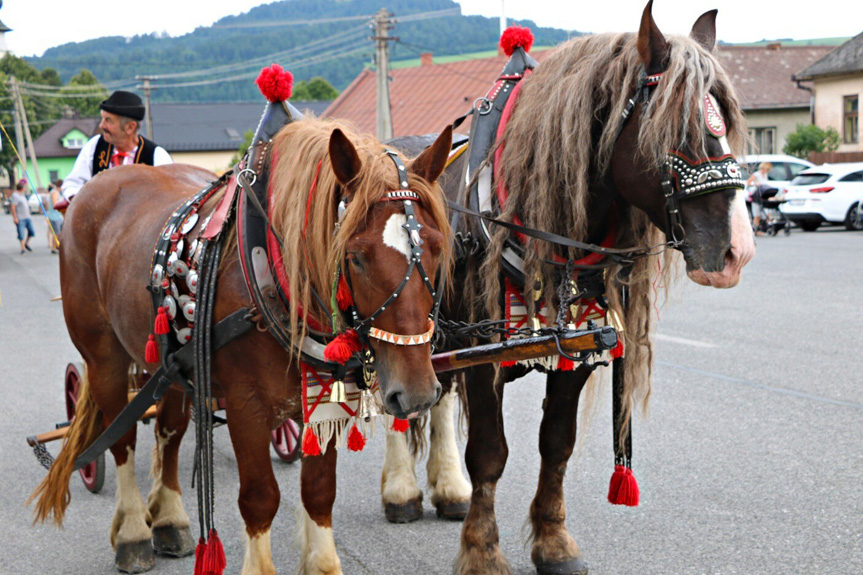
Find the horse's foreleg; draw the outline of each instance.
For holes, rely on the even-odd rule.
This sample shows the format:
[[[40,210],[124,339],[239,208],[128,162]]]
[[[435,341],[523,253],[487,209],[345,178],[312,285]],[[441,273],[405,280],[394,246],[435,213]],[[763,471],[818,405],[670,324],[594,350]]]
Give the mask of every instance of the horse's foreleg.
[[[470,504],[471,487],[462,472],[455,431],[454,416],[454,407],[457,400],[455,385],[451,391],[443,395],[439,402],[431,408],[430,423],[430,449],[427,464],[428,485],[432,491],[432,504],[436,507],[438,516],[448,519],[463,520]]]
[[[336,467],[337,459],[334,441],[331,441],[324,455],[304,457],[302,461],[301,480],[302,507],[300,513],[301,566],[299,571],[304,575],[340,575],[342,571],[340,561],[335,548],[332,526],[332,510],[336,494]]]
[[[422,504],[422,492],[418,486],[415,471],[415,457],[410,451],[405,433],[388,433],[386,435],[386,447],[385,456],[381,479],[381,487],[382,501],[387,520],[394,523],[407,523],[421,518],[423,513]]]
[[[507,575],[511,573],[509,566],[499,547],[499,537],[494,508],[496,484],[503,472],[508,455],[508,448],[504,434],[502,408],[503,385],[494,390],[494,369],[487,366],[472,369],[465,385],[468,399],[468,439],[465,455],[467,469],[472,483],[472,492],[470,506],[462,529],[461,546],[453,571],[459,575],[477,575],[482,574]]]
[[[246,544],[242,575],[275,575],[270,542],[270,528],[279,506],[280,492],[273,471],[270,456],[270,438],[269,417],[262,403],[256,399],[252,391],[252,383],[234,380],[234,387],[239,390],[236,398],[228,393],[226,411],[230,435],[237,460],[240,483],[238,505],[245,524]]]
[[[589,376],[588,370],[581,366],[574,373],[564,372],[553,372],[548,375],[546,396],[539,440],[539,450],[541,457],[541,467],[536,495],[531,505],[530,514],[533,544],[531,558],[539,574],[587,574],[587,568],[578,546],[566,529],[566,513],[563,486],[567,463],[572,453],[576,437],[576,427],[579,395]]]
[[[182,557],[194,553],[195,543],[190,531],[190,523],[188,515],[184,509],[178,475],[178,451],[189,421],[188,405],[189,401],[181,390],[170,388],[163,397],[157,413],[155,429],[156,444],[153,451],[151,474],[153,482],[148,498],[148,508],[152,518],[153,548],[157,554],[175,557]]]

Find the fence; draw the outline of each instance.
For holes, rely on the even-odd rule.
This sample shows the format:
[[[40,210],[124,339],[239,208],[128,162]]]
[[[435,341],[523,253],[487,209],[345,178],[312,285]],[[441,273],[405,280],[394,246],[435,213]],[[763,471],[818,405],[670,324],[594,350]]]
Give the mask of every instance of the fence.
[[[820,165],[826,163],[838,163],[859,162],[863,162],[863,152],[813,152],[809,154],[808,160],[817,165]]]

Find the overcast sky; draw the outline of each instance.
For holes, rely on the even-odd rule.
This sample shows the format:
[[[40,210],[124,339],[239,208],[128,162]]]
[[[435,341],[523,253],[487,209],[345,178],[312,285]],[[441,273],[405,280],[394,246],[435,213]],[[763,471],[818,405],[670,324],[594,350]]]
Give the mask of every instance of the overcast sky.
[[[124,2],[114,3],[101,0],[6,0],[0,12],[0,20],[14,31],[7,33],[7,47],[19,56],[40,55],[48,48],[65,43],[113,35],[127,36],[165,31],[174,36],[185,34],[200,26],[206,26],[227,15],[235,15],[269,2],[253,0],[151,0],[135,3]],[[718,7],[717,34],[719,39],[730,42],[744,42],[782,38],[804,39],[855,35],[863,31],[863,3],[858,0],[822,0],[806,3],[804,11],[798,3],[777,3],[758,0],[655,0],[654,15],[661,30],[667,33],[687,34],[695,19],[703,12]],[[505,0],[507,15],[514,18],[529,18],[541,25],[589,32],[636,31],[645,0]],[[502,0],[456,0],[462,5],[463,13],[500,17]]]

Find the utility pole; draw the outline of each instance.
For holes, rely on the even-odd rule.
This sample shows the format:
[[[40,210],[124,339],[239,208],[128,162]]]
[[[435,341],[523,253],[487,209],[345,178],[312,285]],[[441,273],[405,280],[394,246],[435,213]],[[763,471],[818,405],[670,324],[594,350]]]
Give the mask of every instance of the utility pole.
[[[26,113],[17,81],[13,75],[10,79],[12,85],[13,95],[13,101],[17,106],[19,119],[23,126],[23,130],[27,145],[29,149],[31,162],[35,173],[37,188],[42,188],[41,176],[39,171],[37,159]]]
[[[13,116],[15,125],[16,139],[16,145],[20,154],[26,154],[26,149],[24,145],[22,122],[19,115],[16,95],[16,91],[13,87],[12,93],[13,107]],[[10,84],[15,81],[13,76],[10,80]],[[14,188],[15,182],[11,182]],[[27,166],[22,166],[22,171],[23,169]]]
[[[501,0],[501,4],[500,27],[500,36],[502,36],[507,26],[507,21],[505,9],[505,0]]]
[[[149,76],[138,76],[135,78],[143,80],[143,87],[145,107],[145,129],[146,137],[151,140],[153,139],[152,119],[151,108],[151,101],[150,94],[151,90],[150,81],[156,78],[155,77]]]
[[[389,87],[389,41],[398,40],[398,37],[390,37],[389,32],[396,22],[392,19],[393,14],[383,7],[373,18],[375,35],[372,39],[376,41],[376,51],[377,71],[376,75],[377,85],[376,132],[379,140],[387,140],[393,138],[393,131]]]

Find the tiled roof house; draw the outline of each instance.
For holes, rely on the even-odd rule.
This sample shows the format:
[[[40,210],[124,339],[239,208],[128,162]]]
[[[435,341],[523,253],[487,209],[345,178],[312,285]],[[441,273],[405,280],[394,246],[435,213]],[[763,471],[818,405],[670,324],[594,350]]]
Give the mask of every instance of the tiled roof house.
[[[809,92],[797,87],[791,76],[828,53],[830,46],[787,47],[776,44],[766,47],[720,46],[717,50],[718,56],[729,73],[741,99],[754,140],[762,153],[781,152],[785,136],[799,123],[809,123]],[[503,56],[450,63],[434,64],[431,55],[424,55],[418,67],[390,69],[390,89],[394,136],[414,135],[440,131],[442,127],[469,110],[475,99],[486,94],[507,61]],[[326,111],[324,115],[350,120],[361,130],[374,133],[376,120],[376,99],[375,72],[366,68],[342,93]],[[551,51],[531,51],[532,56],[541,62]],[[465,133],[469,127],[464,125],[459,131]]]
[[[861,138],[859,119],[860,102],[863,97],[863,32],[838,47],[796,74],[794,79],[813,82],[814,103],[814,123],[822,128],[833,127],[839,131],[841,138],[840,152],[863,152],[863,142]],[[859,156],[848,161],[859,161],[863,156]]]

